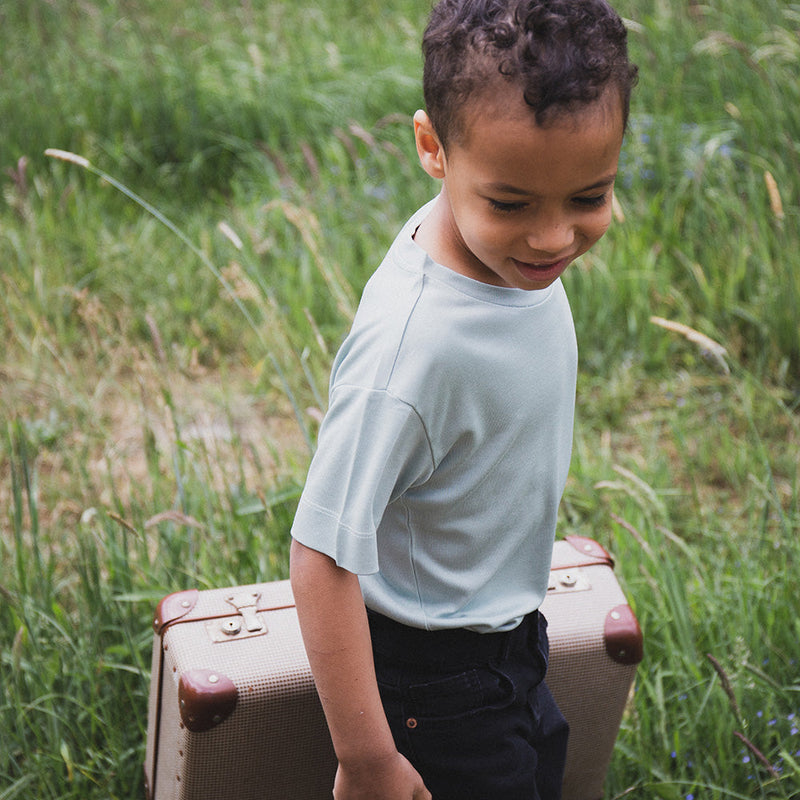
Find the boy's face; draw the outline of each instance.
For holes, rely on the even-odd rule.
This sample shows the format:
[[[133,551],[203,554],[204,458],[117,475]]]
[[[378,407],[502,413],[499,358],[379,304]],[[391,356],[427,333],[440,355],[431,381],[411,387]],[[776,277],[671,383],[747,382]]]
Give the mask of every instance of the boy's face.
[[[462,140],[449,144],[446,155],[424,112],[416,112],[415,129],[421,162],[428,173],[443,180],[443,190],[433,211],[417,232],[417,241],[437,261],[480,282],[528,290],[546,288],[564,272],[568,265],[601,238],[611,222],[612,194],[623,135],[622,111],[616,96],[605,97],[575,113],[563,114],[546,127],[539,127],[522,99],[507,93],[469,111]]]

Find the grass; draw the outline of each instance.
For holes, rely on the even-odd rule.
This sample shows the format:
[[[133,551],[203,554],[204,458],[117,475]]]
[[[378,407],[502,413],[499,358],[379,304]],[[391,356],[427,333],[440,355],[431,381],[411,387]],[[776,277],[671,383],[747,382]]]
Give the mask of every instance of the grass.
[[[324,402],[328,368],[363,285],[402,221],[436,189],[416,167],[408,120],[421,101],[419,39],[427,9],[425,2],[201,5],[88,1],[68,8],[38,0],[2,3],[1,75],[0,328],[4,341],[0,378],[0,798],[140,798],[153,604],[166,592],[285,577],[288,532]],[[800,604],[795,579],[800,563],[800,421],[800,224],[800,5],[775,0],[673,3],[620,1],[641,73],[618,185],[619,219],[605,240],[565,276],[582,351],[573,467],[562,507],[560,532],[594,536],[614,552],[619,575],[645,630],[646,653],[608,775],[607,798],[800,798]],[[91,161],[91,170],[43,154],[48,147],[71,151]]]

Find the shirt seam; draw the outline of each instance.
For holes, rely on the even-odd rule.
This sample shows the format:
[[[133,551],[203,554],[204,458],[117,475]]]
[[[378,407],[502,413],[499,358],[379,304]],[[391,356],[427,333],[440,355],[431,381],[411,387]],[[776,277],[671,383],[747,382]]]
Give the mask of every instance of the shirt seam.
[[[343,522],[340,515],[308,498],[305,497],[301,499],[301,503],[312,508],[316,511],[331,519],[336,521],[338,527],[357,537],[368,539],[374,535],[370,531],[362,532],[355,529]]]
[[[380,387],[370,387],[357,383],[342,382],[337,384],[334,389],[334,394],[338,389],[351,388],[369,392],[376,392],[384,394],[411,410],[418,421],[422,429],[428,449],[428,453],[432,470],[434,470],[438,467],[433,446],[428,428],[422,416],[413,404],[394,392],[386,386]]]
[[[553,296],[554,292],[552,288],[553,284],[549,287],[546,295],[531,303],[519,303],[503,302],[499,297],[498,299],[479,296],[479,292],[470,292],[446,280],[439,276],[430,274],[430,272],[425,272],[423,276],[463,296],[469,297],[471,300],[493,306],[508,308],[529,309],[541,307],[550,301]],[[444,269],[450,269],[449,267],[439,264],[431,259],[432,263],[437,264]],[[426,260],[431,258],[426,255]],[[489,287],[492,284],[484,284]],[[460,273],[453,273],[457,275]]]
[[[409,563],[413,578],[419,610],[424,622],[425,629],[430,631],[430,620],[423,600],[421,587],[417,567],[417,562],[415,554],[415,529],[412,523],[410,509],[404,497],[401,500],[403,506],[409,545]]]

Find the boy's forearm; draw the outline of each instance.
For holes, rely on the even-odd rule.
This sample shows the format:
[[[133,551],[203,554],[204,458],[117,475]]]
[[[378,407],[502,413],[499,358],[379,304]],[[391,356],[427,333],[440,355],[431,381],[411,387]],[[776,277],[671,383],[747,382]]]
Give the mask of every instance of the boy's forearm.
[[[303,639],[339,762],[357,769],[396,756],[396,750],[377,690],[367,617],[357,577],[337,566],[333,560],[294,541],[291,552],[291,578]]]

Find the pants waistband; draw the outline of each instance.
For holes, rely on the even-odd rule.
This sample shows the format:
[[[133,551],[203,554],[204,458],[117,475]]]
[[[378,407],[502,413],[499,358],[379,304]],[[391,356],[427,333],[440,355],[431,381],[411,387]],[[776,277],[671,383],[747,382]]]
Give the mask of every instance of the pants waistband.
[[[441,664],[452,664],[456,665],[485,663],[506,658],[516,647],[526,645],[531,634],[538,636],[540,615],[538,611],[534,611],[524,617],[520,625],[511,630],[493,633],[480,633],[463,628],[436,630],[432,631],[409,627],[371,610],[367,610],[374,651],[385,657],[408,663]]]

